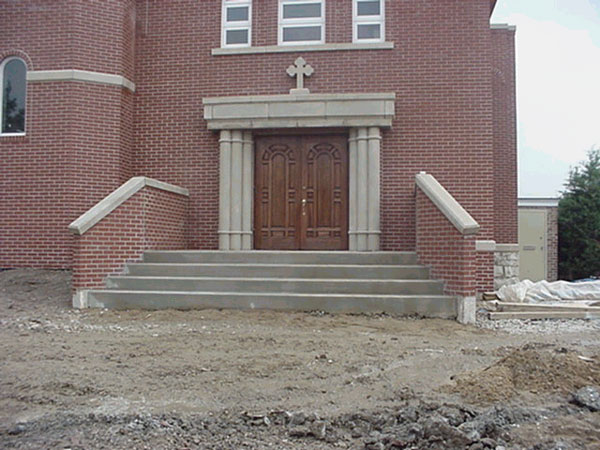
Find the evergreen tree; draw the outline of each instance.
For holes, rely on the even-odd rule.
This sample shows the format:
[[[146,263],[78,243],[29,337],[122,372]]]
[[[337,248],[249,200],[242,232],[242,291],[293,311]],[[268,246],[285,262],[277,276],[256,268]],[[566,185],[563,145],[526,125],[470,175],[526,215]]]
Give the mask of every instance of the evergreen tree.
[[[559,275],[561,279],[571,280],[590,277],[600,277],[600,149],[593,149],[588,152],[588,159],[571,170],[559,203],[558,211],[559,239]]]

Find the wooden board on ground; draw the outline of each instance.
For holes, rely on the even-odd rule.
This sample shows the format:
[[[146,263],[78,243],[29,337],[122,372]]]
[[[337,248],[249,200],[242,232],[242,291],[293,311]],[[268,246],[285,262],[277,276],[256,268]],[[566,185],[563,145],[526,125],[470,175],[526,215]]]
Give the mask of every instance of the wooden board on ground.
[[[558,305],[536,304],[522,303],[500,302],[495,303],[498,311],[503,312],[515,312],[538,311],[549,311],[558,312],[565,311],[588,312],[595,312],[600,313],[600,307],[594,306],[571,304]]]
[[[523,311],[501,312],[489,312],[489,320],[520,319],[600,319],[600,312],[578,311],[547,311]]]

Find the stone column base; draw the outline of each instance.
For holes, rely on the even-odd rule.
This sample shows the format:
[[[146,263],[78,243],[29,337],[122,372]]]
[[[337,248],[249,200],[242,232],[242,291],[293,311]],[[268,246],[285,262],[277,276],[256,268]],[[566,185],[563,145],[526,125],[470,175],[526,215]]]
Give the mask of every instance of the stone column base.
[[[476,299],[473,295],[473,297],[457,297],[457,321],[462,324],[474,324],[476,321]]]
[[[75,294],[73,295],[72,304],[73,308],[80,309],[84,309],[89,307],[88,296],[88,290],[84,289],[80,290],[77,290]]]

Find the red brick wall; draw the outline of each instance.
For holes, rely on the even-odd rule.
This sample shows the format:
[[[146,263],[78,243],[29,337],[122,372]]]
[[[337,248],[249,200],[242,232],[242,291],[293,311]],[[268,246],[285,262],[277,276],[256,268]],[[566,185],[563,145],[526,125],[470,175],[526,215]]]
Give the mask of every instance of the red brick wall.
[[[131,170],[131,130],[133,99],[129,91],[117,87],[76,82],[28,83],[26,119],[26,137],[0,137],[0,165],[2,172],[0,179],[0,216],[2,220],[0,224],[0,267],[24,267],[67,268],[71,266],[72,242],[67,227],[72,221],[129,178]]]
[[[138,259],[144,250],[155,249],[173,250],[186,248],[185,230],[188,204],[188,198],[182,195],[150,187],[145,187],[130,198],[82,235],[75,235],[74,242],[73,289],[87,289],[104,286],[103,282],[106,276],[121,271],[125,262]]]
[[[202,97],[238,95],[285,94],[296,84],[284,71],[301,54],[314,68],[316,73],[305,83],[312,93],[397,92],[396,117],[391,130],[384,131],[382,146],[381,243],[384,250],[415,250],[414,177],[421,169],[433,174],[482,225],[481,238],[493,239],[493,168],[491,62],[489,20],[490,4],[479,0],[451,0],[424,2],[396,0],[386,2],[387,41],[394,41],[395,50],[293,53],[211,56],[211,49],[220,47],[221,0],[182,0],[165,9],[160,2],[138,1],[136,52],[136,128],[135,133],[136,175],[146,175],[188,188],[191,194],[191,248],[216,248],[218,219],[218,144],[216,134],[207,131],[202,116]],[[277,45],[277,0],[254,1],[253,45]],[[351,1],[328,1],[327,38],[330,42],[351,42]]]
[[[33,63],[33,70],[79,69],[123,75],[129,78],[133,77],[134,68],[135,18],[135,0],[20,0],[20,1],[0,1],[0,52],[15,49],[25,52]]]
[[[69,201],[71,187],[69,178],[64,174],[68,172],[68,153],[69,120],[58,120],[70,116],[70,90],[63,82],[50,85],[28,85],[26,119],[27,135],[16,137],[0,137],[0,267],[20,267],[24,266],[65,268],[71,266],[71,252],[70,237],[66,228],[69,223],[65,209]],[[58,98],[65,99],[60,103],[55,103]]]
[[[478,251],[476,254],[476,292],[478,293],[494,291],[494,252],[488,251]]]
[[[29,82],[27,88],[26,137],[0,137],[0,267],[21,267],[68,268],[72,266],[72,239],[67,229],[69,223],[129,178],[132,172],[133,93],[121,87],[79,82],[58,81],[54,82]],[[10,55],[20,56],[27,62],[29,70],[79,69],[133,76],[133,55],[135,2],[122,0],[92,1],[75,0],[61,1],[24,0],[17,2],[0,2],[0,61]]]
[[[494,237],[497,243],[518,243],[517,175],[516,110],[515,89],[515,44],[514,40],[515,32],[509,29],[492,29],[491,33],[492,37],[493,97],[494,139]]]
[[[75,68],[124,75],[137,83],[135,98],[123,88],[69,82],[29,83],[27,119],[28,135],[20,140],[0,138],[0,168],[10,175],[0,181],[8,189],[9,199],[0,204],[1,217],[11,214],[11,225],[0,229],[1,246],[0,266],[70,267],[71,245],[65,230],[68,223],[132,175],[145,175],[188,188],[191,194],[188,230],[190,248],[217,248],[218,209],[218,136],[208,131],[202,117],[202,97],[285,93],[296,84],[284,71],[301,54],[316,69],[306,86],[314,93],[397,92],[396,117],[391,130],[384,130],[382,143],[381,244],[384,250],[415,250],[414,175],[423,169],[435,176],[482,226],[478,239],[494,239],[494,183],[490,183],[494,169],[492,72],[492,34],[489,30],[489,3],[479,0],[386,1],[386,40],[394,43],[394,50],[383,50],[211,56],[210,50],[220,46],[221,0],[180,0],[165,7],[163,2],[140,0],[28,0],[0,3],[0,52],[25,51],[35,70]],[[253,45],[277,45],[277,0],[254,1]],[[327,2],[326,42],[352,42],[351,1],[331,0]],[[21,180],[44,180],[44,188]],[[23,213],[16,207],[26,204],[32,211]]]
[[[418,187],[416,193],[416,251],[420,263],[431,267],[431,278],[444,280],[444,292],[449,295],[468,296],[475,296],[477,265],[475,247],[475,235],[463,236]]]

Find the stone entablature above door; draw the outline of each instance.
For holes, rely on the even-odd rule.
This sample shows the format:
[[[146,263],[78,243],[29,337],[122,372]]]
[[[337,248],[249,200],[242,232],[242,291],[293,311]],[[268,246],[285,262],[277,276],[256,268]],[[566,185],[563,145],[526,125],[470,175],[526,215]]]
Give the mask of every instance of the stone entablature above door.
[[[217,97],[203,98],[204,116],[209,130],[214,130],[323,127],[391,127],[395,111],[395,93],[355,93],[351,94],[318,94],[250,96]]]

